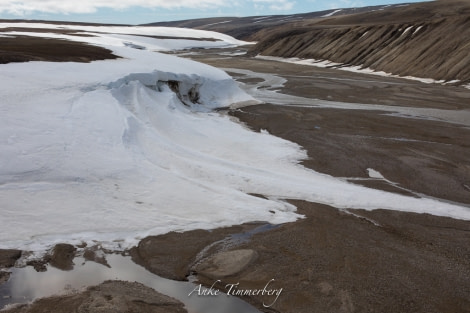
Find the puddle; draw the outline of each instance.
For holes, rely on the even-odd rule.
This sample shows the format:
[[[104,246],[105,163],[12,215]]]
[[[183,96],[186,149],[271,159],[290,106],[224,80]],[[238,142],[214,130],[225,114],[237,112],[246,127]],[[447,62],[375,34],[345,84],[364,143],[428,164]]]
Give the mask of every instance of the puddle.
[[[130,257],[114,254],[110,254],[107,258],[110,268],[94,262],[87,262],[81,257],[74,258],[75,268],[70,271],[62,271],[49,266],[46,272],[37,272],[30,266],[22,268],[12,268],[10,280],[6,283],[0,286],[0,310],[9,304],[20,303],[26,303],[38,298],[54,295],[80,291],[89,286],[97,285],[106,280],[113,280],[136,281],[154,289],[161,293],[177,299],[184,303],[189,313],[237,313],[241,312],[248,313],[262,313],[251,305],[233,296],[228,296],[222,293],[217,296],[199,296],[195,293],[188,296],[198,285],[193,283],[169,280],[155,275],[133,262]]]

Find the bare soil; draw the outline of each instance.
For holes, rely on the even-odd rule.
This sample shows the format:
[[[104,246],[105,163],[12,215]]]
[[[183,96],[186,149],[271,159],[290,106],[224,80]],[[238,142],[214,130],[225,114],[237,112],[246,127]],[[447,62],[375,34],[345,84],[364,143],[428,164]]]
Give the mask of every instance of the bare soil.
[[[90,62],[95,60],[114,59],[119,58],[107,49],[82,43],[58,39],[34,37],[32,36],[17,36],[15,37],[3,37],[0,41],[0,64],[4,64],[14,62],[43,61],[60,62]]]
[[[300,213],[305,214],[306,218],[297,222],[284,225],[271,231],[254,235],[249,243],[239,245],[237,249],[252,249],[258,252],[258,259],[241,273],[225,278],[218,286],[239,282],[242,288],[254,289],[261,288],[272,279],[276,279],[270,286],[277,288],[283,288],[283,292],[271,309],[281,312],[458,312],[470,312],[470,262],[469,257],[470,223],[426,215],[385,211],[352,211],[356,216],[322,205],[293,200]],[[262,308],[262,302],[269,303],[270,297],[256,296],[245,299]],[[214,281],[203,276],[197,276],[209,286]]]
[[[220,241],[234,233],[241,233],[260,225],[256,223],[252,223],[242,225],[212,230],[211,231],[203,230],[197,230],[180,233],[176,232],[172,232],[159,236],[151,236],[141,240],[137,247],[130,250],[133,261],[143,266],[151,272],[165,278],[176,280],[186,280],[190,273],[190,266],[197,261],[196,256],[206,247],[216,242]],[[209,249],[208,253],[212,252]]]

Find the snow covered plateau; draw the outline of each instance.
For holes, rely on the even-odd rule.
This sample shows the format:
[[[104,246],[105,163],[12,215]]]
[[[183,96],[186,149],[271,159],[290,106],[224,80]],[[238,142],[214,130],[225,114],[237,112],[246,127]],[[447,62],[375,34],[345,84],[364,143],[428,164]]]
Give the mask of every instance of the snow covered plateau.
[[[215,108],[252,103],[257,101],[241,90],[235,81],[223,71],[200,63],[158,52],[193,47],[226,47],[245,43],[225,35],[204,31],[156,27],[121,27],[75,26],[24,23],[20,27],[33,28],[31,32],[6,31],[5,35],[30,35],[80,41],[110,49],[121,58],[88,63],[60,62],[37,62],[0,64],[0,206],[1,214],[0,247],[42,251],[61,241],[74,244],[100,242],[105,248],[122,249],[130,247],[146,236],[200,228],[209,229],[252,221],[282,223],[302,218],[285,199],[300,199],[327,204],[339,208],[386,209],[424,213],[470,220],[470,208],[427,198],[413,198],[362,187],[303,167],[298,162],[307,157],[305,151],[298,145],[263,132],[253,132]],[[72,36],[51,31],[58,29],[76,29],[91,36]],[[214,41],[189,40],[189,37],[218,39]],[[34,28],[50,28],[51,32],[34,32]],[[156,36],[184,37],[180,39],[160,39]],[[4,22],[0,27],[13,27]]]

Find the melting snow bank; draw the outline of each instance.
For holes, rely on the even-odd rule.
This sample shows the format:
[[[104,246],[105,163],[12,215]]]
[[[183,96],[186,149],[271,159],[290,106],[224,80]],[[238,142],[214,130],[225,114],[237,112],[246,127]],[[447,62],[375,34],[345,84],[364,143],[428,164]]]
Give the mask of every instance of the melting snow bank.
[[[281,199],[300,199],[327,204],[340,208],[385,209],[426,213],[470,220],[470,209],[430,199],[417,199],[366,188],[306,169],[297,163],[307,155],[298,145],[263,132],[256,133],[235,122],[228,116],[211,111],[211,109],[253,99],[238,88],[235,82],[225,73],[209,66],[172,56],[126,47],[111,47],[122,59],[88,63],[58,63],[36,62],[1,65],[0,78],[0,197],[2,220],[0,235],[0,248],[17,248],[33,251],[43,251],[58,242],[95,244],[98,240],[105,249],[124,249],[134,245],[145,236],[199,228],[208,229],[259,220],[275,223],[293,221],[300,217],[293,206]],[[268,199],[252,196],[253,193],[265,195]]]
[[[336,63],[331,61],[325,60],[308,59],[292,58],[287,58],[270,56],[266,56],[258,55],[257,58],[276,61],[289,63],[306,65],[319,67],[324,68],[332,68],[345,71],[361,73],[374,75],[386,77],[390,77],[401,78],[410,80],[419,81],[423,83],[430,84],[436,83],[445,85],[458,84],[461,80],[444,81],[446,80],[437,80],[430,78],[422,78],[410,76],[401,76],[381,71],[377,71],[370,68],[364,68],[363,66],[351,65],[340,63]]]
[[[220,80],[214,80],[208,77],[203,77],[196,74],[179,74],[168,72],[162,72],[156,70],[150,73],[145,73],[131,74],[109,85],[117,98],[121,100],[126,97],[120,91],[128,89],[130,85],[137,83],[142,85],[158,93],[168,93],[172,96],[176,96],[179,101],[172,98],[170,107],[174,109],[180,102],[186,106],[193,112],[209,112],[215,109],[226,107],[243,105],[256,103],[258,102],[246,94],[242,93],[238,86],[231,78],[227,78]],[[132,99],[127,99],[123,101],[132,101]]]

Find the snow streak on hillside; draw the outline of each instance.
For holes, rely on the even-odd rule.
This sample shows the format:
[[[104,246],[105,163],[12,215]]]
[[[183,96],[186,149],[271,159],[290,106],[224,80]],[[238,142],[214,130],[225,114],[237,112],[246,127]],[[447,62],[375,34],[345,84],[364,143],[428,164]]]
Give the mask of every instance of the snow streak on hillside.
[[[81,63],[34,62],[0,65],[0,206],[3,227],[0,231],[0,248],[21,248],[39,251],[59,241],[72,243],[100,241],[108,248],[124,248],[135,244],[141,237],[175,230],[206,229],[257,220],[280,223],[298,219],[295,208],[281,199],[303,199],[332,205],[341,208],[387,209],[422,212],[470,220],[470,212],[467,208],[428,199],[417,199],[365,188],[303,168],[297,163],[307,155],[298,145],[262,132],[255,133],[212,109],[252,101],[226,73],[206,65],[151,51],[155,48],[168,49],[187,44],[187,39],[171,40],[136,36],[140,30],[136,28],[127,30],[131,35],[116,34],[109,30],[93,30],[100,38],[53,34],[56,36],[99,44],[111,50],[122,59]],[[209,41],[209,46],[224,46],[236,44],[235,40],[218,38],[218,42]],[[256,197],[251,193],[266,195],[267,199]],[[202,31],[200,37],[215,36]],[[42,32],[40,36],[51,36]]]

